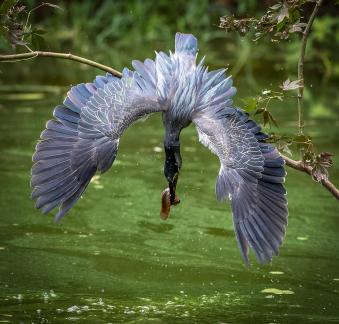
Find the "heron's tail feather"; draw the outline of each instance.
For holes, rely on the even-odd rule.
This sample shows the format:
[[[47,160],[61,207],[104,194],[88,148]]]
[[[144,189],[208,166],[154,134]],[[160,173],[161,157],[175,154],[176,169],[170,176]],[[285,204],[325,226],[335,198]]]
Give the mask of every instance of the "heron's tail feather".
[[[175,52],[177,53],[181,52],[195,56],[198,50],[198,46],[196,37],[192,36],[194,35],[188,34],[176,33],[175,40]]]

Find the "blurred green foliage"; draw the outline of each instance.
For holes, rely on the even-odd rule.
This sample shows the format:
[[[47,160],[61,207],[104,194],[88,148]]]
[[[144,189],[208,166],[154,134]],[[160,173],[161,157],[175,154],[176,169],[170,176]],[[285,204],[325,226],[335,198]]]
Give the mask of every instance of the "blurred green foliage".
[[[83,0],[85,1],[50,1],[64,10],[57,10],[46,5],[31,13],[30,22],[34,27],[31,48],[64,52],[69,52],[95,60],[118,69],[129,66],[132,59],[142,59],[154,56],[154,50],[165,50],[173,48],[173,36],[177,31],[192,33],[198,37],[201,52],[207,55],[207,62],[211,67],[230,66],[232,75],[243,73],[254,86],[257,74],[270,76],[275,73],[282,73],[282,81],[286,77],[295,74],[299,46],[298,35],[294,35],[287,41],[280,44],[272,44],[265,42],[255,43],[250,35],[242,39],[234,33],[226,33],[218,27],[220,16],[232,14],[241,17],[261,15],[267,6],[276,3],[276,1],[263,2],[254,0],[243,1],[217,0],[186,1],[150,0],[111,1],[107,0],[99,1]],[[339,38],[339,21],[334,11],[339,8],[331,3],[325,5],[314,25],[314,30],[309,41],[310,45],[307,54],[307,68],[325,82],[332,78],[339,78],[339,59],[337,53],[337,46]],[[13,69],[20,68],[20,80],[31,80],[34,72],[34,82],[67,83],[79,81],[73,76],[92,77],[92,72],[87,67],[68,62],[53,61],[53,72],[46,76],[46,70],[42,69],[32,72],[32,69],[11,66]],[[35,0],[28,0],[19,2],[27,7],[26,11],[36,7],[43,2]],[[13,49],[4,38],[0,38],[0,51],[10,53]],[[6,78],[6,82],[17,82],[17,76],[10,72]],[[305,9],[305,16],[309,15],[312,5]],[[8,71],[6,67],[2,67],[3,71]],[[41,36],[45,36],[43,44]]]
[[[275,109],[280,104],[296,107],[296,90],[302,86],[301,80],[297,80],[297,66],[301,45],[301,36],[315,4],[313,0],[260,1],[204,0],[170,1],[166,0],[66,1],[45,2],[34,0],[4,0],[0,6],[0,52],[9,53],[36,50],[73,53],[110,66],[118,70],[129,67],[132,59],[143,60],[154,55],[154,51],[166,51],[173,48],[174,34],[178,31],[198,36],[200,51],[206,55],[206,63],[212,68],[230,66],[230,72],[235,78],[239,75],[252,90],[239,104],[261,122],[271,136],[270,140],[285,154],[292,154],[291,148],[300,150],[302,159],[314,168],[314,179],[318,180],[328,176],[327,169],[332,165],[331,154],[324,152],[319,154],[311,137],[299,130],[299,134],[272,133],[271,127],[275,129],[279,128],[281,114]],[[332,119],[339,113],[328,108],[318,94],[330,81],[337,82],[339,75],[338,45],[339,41],[339,21],[336,11],[339,7],[331,2],[324,2],[317,16],[309,37],[305,65],[305,102],[310,105],[307,117]],[[34,59],[18,63],[2,64],[1,69],[6,78],[0,78],[0,84],[73,84],[91,79],[98,72],[86,65],[63,60],[47,59]],[[260,88],[257,79],[264,80],[265,89]],[[318,91],[308,91],[314,81]],[[338,96],[333,101],[330,106],[339,106]],[[294,113],[291,120],[297,120]]]
[[[143,60],[154,55],[154,51],[173,49],[174,35],[177,31],[193,34],[198,37],[200,50],[206,57],[206,62],[211,68],[230,67],[230,72],[235,78],[240,77],[251,90],[243,100],[236,102],[251,113],[266,126],[277,128],[284,111],[280,112],[276,109],[277,105],[291,105],[296,108],[296,93],[289,93],[299,87],[297,76],[297,62],[299,57],[301,32],[314,6],[314,2],[310,0],[290,0],[286,2],[270,1],[263,2],[254,0],[244,1],[220,0],[182,1],[155,0],[77,1],[52,1],[48,3],[35,0],[5,0],[4,5],[16,3],[17,9],[7,16],[0,12],[1,26],[8,30],[7,37],[0,37],[0,51],[7,53],[27,51],[27,45],[30,49],[60,52],[70,52],[109,65],[118,70],[129,67],[132,59]],[[339,76],[339,59],[338,55],[339,31],[339,19],[335,13],[339,7],[330,2],[325,2],[316,18],[308,43],[305,71],[305,102],[309,104],[308,115],[312,118],[332,118],[339,114],[321,100],[318,94],[330,81],[335,83]],[[1,64],[2,75],[7,77],[0,79],[0,84],[75,84],[84,80],[91,80],[97,72],[91,67],[69,61],[52,59],[35,59],[14,64]],[[272,139],[283,152],[290,154],[290,145],[296,142],[294,134],[273,135]],[[309,151],[310,146],[315,153],[313,143],[308,135],[303,141]],[[331,107],[339,106],[339,98],[332,98]],[[308,91],[316,83],[317,91]],[[236,32],[228,33],[219,27],[219,20],[223,29]],[[290,119],[295,120],[295,114]],[[260,82],[265,88],[261,88]]]

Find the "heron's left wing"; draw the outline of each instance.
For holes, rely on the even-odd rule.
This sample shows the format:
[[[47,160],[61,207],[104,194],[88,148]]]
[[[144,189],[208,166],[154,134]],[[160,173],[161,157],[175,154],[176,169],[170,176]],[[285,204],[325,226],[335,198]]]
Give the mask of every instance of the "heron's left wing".
[[[237,239],[244,261],[248,265],[248,245],[253,249],[259,261],[263,263],[271,260],[272,256],[277,255],[280,246],[284,238],[288,212],[283,184],[285,175],[284,166],[284,161],[274,147],[264,142],[267,137],[256,123],[248,118],[248,115],[240,110],[232,108],[214,109],[210,106],[205,113],[198,113],[193,120],[197,128],[200,141],[219,157],[221,166],[216,185],[217,199],[231,199],[234,227]]]

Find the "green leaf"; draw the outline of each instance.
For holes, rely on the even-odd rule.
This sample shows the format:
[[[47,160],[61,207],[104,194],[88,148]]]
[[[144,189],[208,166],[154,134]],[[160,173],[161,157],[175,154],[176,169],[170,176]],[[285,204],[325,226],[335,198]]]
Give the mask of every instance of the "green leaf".
[[[312,143],[311,137],[303,134],[298,134],[300,135],[295,135],[293,138],[293,143],[295,143],[297,148],[300,149],[305,149],[305,150],[313,152],[314,148],[313,144]]]
[[[35,50],[39,50],[45,47],[46,44],[44,38],[38,34],[32,33],[31,36],[31,42],[32,46]]]
[[[310,137],[306,135],[298,134],[300,135],[297,135],[293,137],[293,141],[296,143],[310,143],[311,141],[311,137]]]
[[[299,10],[295,9],[294,10],[290,10],[289,15],[290,21],[292,22],[296,22],[300,19],[300,15]]]
[[[39,35],[43,35],[46,34],[46,30],[39,28],[35,28],[37,27],[33,28],[32,33]]]
[[[0,14],[4,15],[7,14],[8,10],[16,4],[18,0],[3,0],[5,1],[1,4],[0,9]]]
[[[242,100],[244,104],[243,108],[248,112],[255,110],[257,107],[258,103],[256,99],[257,98],[250,97],[249,97],[242,99]]]
[[[281,8],[282,4],[281,3],[277,3],[279,4],[276,4],[270,7],[269,8],[273,10],[277,10]]]
[[[0,35],[4,36],[6,38],[8,33],[7,29],[5,27],[1,25],[0,26]]]
[[[285,26],[286,25],[286,21],[284,20],[280,21],[278,24],[277,22],[276,28],[278,32],[282,30]]]

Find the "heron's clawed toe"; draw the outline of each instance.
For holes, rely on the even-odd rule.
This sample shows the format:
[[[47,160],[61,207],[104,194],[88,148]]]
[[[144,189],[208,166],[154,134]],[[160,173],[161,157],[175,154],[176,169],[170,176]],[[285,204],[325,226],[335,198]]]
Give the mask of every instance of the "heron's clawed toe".
[[[176,206],[177,205],[180,203],[180,199],[176,194],[175,197],[174,201],[172,205]]]

